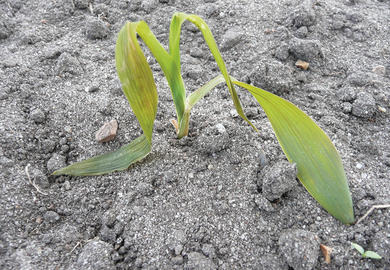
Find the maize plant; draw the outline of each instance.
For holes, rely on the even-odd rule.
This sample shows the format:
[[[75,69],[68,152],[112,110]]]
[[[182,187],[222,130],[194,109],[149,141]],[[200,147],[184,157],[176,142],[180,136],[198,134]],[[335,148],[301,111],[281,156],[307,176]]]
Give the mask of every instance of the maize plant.
[[[297,177],[310,194],[318,201],[320,205],[336,218],[345,224],[354,223],[353,205],[346,177],[340,157],[335,147],[324,131],[317,126],[311,118],[287,100],[259,88],[237,80],[229,75],[214,38],[207,24],[199,16],[182,13],[175,13],[171,22],[169,40],[169,52],[166,51],[144,21],[134,22],[127,22],[120,31],[117,39],[115,55],[117,72],[122,85],[123,91],[143,131],[143,135],[116,151],[91,158],[55,171],[53,175],[60,175],[64,174],[77,176],[98,175],[127,169],[130,165],[146,157],[151,151],[153,126],[156,115],[158,99],[156,87],[151,69],[136,37],[140,37],[158,62],[168,82],[176,109],[177,119],[172,121],[179,139],[188,134],[191,109],[198,101],[219,84],[225,83],[229,91],[238,114],[256,131],[257,129],[246,116],[244,112],[235,88],[237,86],[249,91],[258,102],[265,112],[271,124],[282,149],[290,163],[296,163],[298,171]],[[180,34],[182,25],[187,20],[194,24],[201,32],[219,68],[221,74],[187,96],[181,72],[180,53]]]

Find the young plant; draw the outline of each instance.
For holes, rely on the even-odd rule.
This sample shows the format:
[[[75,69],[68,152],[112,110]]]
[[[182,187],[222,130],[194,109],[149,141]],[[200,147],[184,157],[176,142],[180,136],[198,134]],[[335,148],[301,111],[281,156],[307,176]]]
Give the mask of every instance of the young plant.
[[[151,70],[142,51],[137,39],[137,35],[143,40],[161,67],[170,87],[176,109],[177,119],[172,121],[179,139],[188,134],[190,114],[192,107],[203,97],[220,83],[226,83],[236,109],[238,113],[254,130],[258,131],[245,115],[234,85],[247,89],[255,98],[264,110],[271,123],[278,140],[288,160],[297,164],[298,172],[297,177],[313,197],[331,214],[345,224],[354,223],[354,218],[352,202],[347,181],[341,160],[337,151],[328,137],[308,116],[294,105],[286,100],[259,88],[239,81],[229,75],[213,36],[208,26],[199,16],[182,13],[175,13],[171,22],[169,40],[169,53],[164,49],[144,21],[126,23],[119,33],[115,50],[116,67],[122,86],[123,91],[143,131],[142,135],[129,144],[114,152],[91,158],[58,170],[52,174],[57,175],[63,174],[76,176],[99,175],[127,169],[131,164],[142,159],[150,153],[152,146],[152,135],[158,100],[156,87]],[[181,27],[186,20],[194,24],[201,32],[222,74],[216,77],[186,97],[185,86],[181,75],[180,52],[179,48]]]
[[[352,248],[356,249],[362,256],[364,258],[378,259],[382,259],[382,257],[380,255],[373,251],[366,251],[359,245],[355,243],[351,242],[351,244]]]

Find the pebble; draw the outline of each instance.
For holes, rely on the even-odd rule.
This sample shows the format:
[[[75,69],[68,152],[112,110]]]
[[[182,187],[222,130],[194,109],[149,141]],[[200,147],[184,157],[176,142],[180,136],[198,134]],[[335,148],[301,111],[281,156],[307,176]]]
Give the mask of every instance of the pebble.
[[[358,169],[362,169],[363,168],[363,164],[361,163],[356,163],[356,168]]]
[[[301,60],[297,60],[295,64],[295,66],[304,70],[307,70],[309,67],[309,63]]]
[[[203,72],[203,67],[202,69],[201,65],[196,65],[190,64],[192,65],[186,65],[186,69],[187,69],[186,73],[187,77],[192,78],[190,79],[196,80],[202,78],[204,73]]]
[[[288,59],[289,55],[289,49],[287,44],[282,44],[276,49],[275,53],[275,57],[280,60],[282,61],[286,61]]]
[[[375,114],[376,109],[376,105],[375,100],[371,94],[364,92],[360,92],[352,105],[352,114],[358,117],[365,118],[372,118]]]
[[[64,183],[64,186],[65,190],[69,191],[70,189],[71,191],[71,185],[69,181],[67,179]]]
[[[30,117],[35,123],[40,124],[44,122],[45,122],[46,116],[45,118],[45,113],[40,109],[35,109],[30,112]]]
[[[385,76],[386,72],[386,70],[385,66],[379,65],[377,66],[375,66],[372,70],[372,72],[376,73],[378,75]]]
[[[299,38],[303,38],[307,37],[308,33],[308,28],[305,26],[301,26],[303,27],[298,28],[295,33],[295,35]]]
[[[60,218],[60,216],[54,211],[48,211],[44,213],[43,217],[45,221],[49,223],[53,223],[57,222]]]
[[[55,171],[66,166],[66,160],[65,156],[60,155],[56,153],[48,160],[47,164],[47,168],[50,174],[51,173]]]
[[[157,4],[158,6],[158,1],[156,0],[143,0],[141,4],[141,9],[148,13],[152,12],[155,8],[156,10]]]
[[[91,84],[93,85],[88,86],[85,88],[85,92],[90,93],[96,92],[98,91],[100,87],[99,84],[95,83]]]
[[[188,259],[185,269],[199,269],[208,270],[217,269],[216,265],[213,262],[213,261],[202,254],[198,252],[192,252],[188,254]]]
[[[70,268],[77,269],[89,270],[100,269],[115,269],[115,265],[111,259],[111,253],[114,251],[111,245],[100,240],[92,240],[85,245],[82,250],[74,266]]]
[[[95,17],[92,17],[87,20],[85,27],[85,33],[87,38],[91,40],[103,39],[104,38],[108,36],[109,30],[107,26],[104,22],[99,19]]]
[[[109,243],[114,244],[116,240],[116,235],[114,231],[114,230],[111,229],[104,225],[103,225],[100,231],[99,236],[102,241]]]
[[[296,187],[297,183],[296,179],[297,169],[296,164],[292,164],[285,160],[283,160],[278,162],[271,167],[267,166],[263,169],[264,174],[263,175],[262,184],[262,188],[263,196],[269,200],[273,201],[277,199],[280,199],[282,195]]]
[[[182,265],[184,263],[184,259],[183,257],[179,255],[180,256],[176,256],[171,259],[172,263],[175,265]]]
[[[312,1],[310,0],[303,0],[296,10],[293,11],[290,15],[290,19],[292,23],[292,25],[298,28],[302,26],[310,26],[315,24],[315,22],[316,18],[315,13],[312,7]]]
[[[222,38],[221,51],[225,51],[229,50],[238,44],[242,39],[244,35],[241,29],[237,27],[236,27],[229,29],[223,36]]]
[[[288,265],[294,269],[305,269],[309,270],[315,267],[318,259],[319,253],[319,241],[317,236],[313,233],[308,231],[298,229],[296,230],[289,230],[282,233],[280,237],[278,242],[280,251],[282,255],[286,261]]]
[[[322,52],[320,44],[316,41],[312,40],[303,40],[296,38],[295,38],[290,41],[289,48],[289,52],[297,59],[299,59],[307,62],[311,62],[314,60],[318,60],[323,57],[323,52]]]
[[[267,212],[271,212],[275,210],[270,202],[261,194],[257,194],[255,197],[255,203],[258,207],[259,209]]]
[[[56,70],[57,74],[61,74],[66,73],[74,75],[77,75],[82,73],[82,69],[78,60],[67,52],[64,52],[58,57],[56,66]]]
[[[190,55],[193,57],[198,58],[202,58],[203,56],[203,50],[201,48],[197,47],[194,47],[190,49]]]
[[[73,2],[76,8],[80,9],[84,9],[88,8],[89,4],[89,0],[73,0]]]
[[[142,182],[136,186],[136,190],[139,195],[144,196],[149,196],[153,194],[154,190],[154,186],[148,183]]]
[[[346,102],[350,102],[355,100],[357,96],[357,94],[355,90],[355,88],[351,87],[344,87],[340,89],[339,89],[336,94],[339,100],[342,101]]]
[[[1,21],[0,22],[0,40],[5,39],[6,39],[11,35],[11,31],[10,30],[7,26],[5,22]]]
[[[96,141],[100,142],[101,143],[110,141],[114,139],[117,133],[118,125],[117,121],[114,119],[109,122],[104,123],[104,125],[96,132],[95,137]]]

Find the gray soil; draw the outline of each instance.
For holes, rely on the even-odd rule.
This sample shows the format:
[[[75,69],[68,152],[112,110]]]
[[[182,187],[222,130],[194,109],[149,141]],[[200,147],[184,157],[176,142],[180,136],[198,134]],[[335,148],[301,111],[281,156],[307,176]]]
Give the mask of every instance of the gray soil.
[[[348,226],[342,224],[324,211],[295,178],[295,167],[287,163],[264,113],[254,99],[242,89],[238,90],[248,116],[261,131],[256,133],[236,114],[226,87],[221,85],[207,96],[193,109],[189,137],[178,141],[169,120],[176,116],[169,88],[157,62],[149,56],[159,93],[159,101],[152,153],[143,161],[133,165],[126,171],[95,177],[51,177],[52,170],[98,154],[117,149],[142,133],[122,91],[115,70],[114,50],[117,34],[126,21],[145,20],[160,41],[167,47],[170,19],[174,12],[179,11],[198,14],[207,21],[219,45],[231,75],[284,97],[300,107],[324,129],[339,150],[349,182],[357,218],[363,216],[372,205],[390,204],[390,2],[386,0],[289,0],[275,1],[246,0],[234,1],[212,0],[92,0],[1,0],[0,5],[0,255],[0,269],[390,269],[390,209],[375,210],[359,224]],[[187,22],[182,31],[182,67],[188,93],[219,73],[200,33]],[[119,129],[114,141],[101,144],[95,140],[95,133],[104,123],[114,119],[118,121]],[[350,246],[352,241],[381,255],[381,260],[366,259]],[[320,243],[332,248],[331,263],[327,264],[320,250]],[[309,69],[305,71],[295,66],[297,59],[309,62]]]

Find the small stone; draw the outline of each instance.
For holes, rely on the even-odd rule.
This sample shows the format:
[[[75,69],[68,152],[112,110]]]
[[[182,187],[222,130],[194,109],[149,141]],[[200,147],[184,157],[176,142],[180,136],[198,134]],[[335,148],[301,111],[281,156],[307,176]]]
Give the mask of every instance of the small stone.
[[[292,23],[292,25],[298,28],[302,26],[310,26],[315,24],[315,13],[312,7],[312,3],[311,0],[304,0],[299,7],[290,14],[290,19]]]
[[[280,60],[282,61],[286,61],[288,59],[289,55],[289,49],[287,44],[283,44],[277,48],[275,52],[275,57]]]
[[[45,221],[49,223],[53,223],[57,222],[60,218],[60,217],[57,212],[51,211],[46,211],[48,212],[44,213],[43,217]]]
[[[104,123],[104,125],[96,132],[95,139],[99,142],[101,143],[110,141],[114,139],[116,135],[118,127],[118,124],[116,120],[115,119],[108,122]]]
[[[7,39],[11,34],[11,29],[12,29],[6,22],[6,20],[0,20],[0,40],[5,39]]]
[[[217,130],[219,133],[220,134],[222,134],[226,132],[226,129],[223,124],[220,123],[215,126]]]
[[[301,60],[297,60],[296,64],[295,62],[296,67],[300,68],[304,70],[307,70],[309,67],[309,63]]]
[[[35,123],[39,124],[45,122],[46,116],[45,118],[45,113],[40,109],[35,109],[30,112],[30,117]]]
[[[323,57],[323,52],[322,52],[320,44],[316,41],[312,40],[303,40],[295,38],[291,40],[289,48],[290,53],[297,59],[300,59],[304,61],[311,62],[314,60],[317,60]]]
[[[283,232],[280,237],[278,242],[280,251],[282,255],[286,261],[288,265],[294,269],[305,269],[309,270],[314,268],[317,262],[319,254],[319,245],[318,237],[313,233],[306,231],[298,229],[299,230],[291,230]]]
[[[298,28],[295,33],[295,35],[299,38],[303,38],[307,37],[308,33],[308,28],[305,26],[301,26],[303,27]]]
[[[190,55],[193,57],[197,58],[201,58],[203,57],[203,53],[202,49],[201,49],[198,47],[194,47],[190,49]]]
[[[241,29],[237,27],[235,27],[230,29],[223,35],[222,40],[222,44],[221,49],[222,51],[226,51],[232,48],[237,45],[241,41],[244,34],[243,33]]]
[[[350,102],[355,100],[357,96],[355,89],[356,88],[350,87],[343,87],[345,88],[341,88],[336,94],[339,100],[342,101],[346,102]]]
[[[385,76],[386,72],[386,70],[385,66],[379,65],[375,67],[374,67],[372,71],[378,75],[383,76]]]
[[[184,261],[183,257],[181,256],[176,256],[171,259],[171,260],[174,265],[182,265]]]
[[[156,9],[157,5],[158,5],[158,1],[156,0],[143,0],[141,4],[141,9],[148,13],[149,13],[155,9]]]
[[[76,57],[74,57],[68,53],[64,52],[58,57],[56,67],[56,71],[58,74],[62,74],[66,73],[74,75],[77,75],[83,72],[79,62]]]
[[[136,187],[136,192],[142,196],[149,196],[153,194],[154,190],[154,189],[153,185],[144,182],[140,182]]]
[[[357,169],[362,169],[363,168],[363,164],[361,163],[357,163],[356,166]]]
[[[76,8],[80,9],[84,9],[88,8],[89,4],[89,0],[73,0],[73,2]]]
[[[106,24],[98,18],[93,17],[88,20],[87,20],[85,28],[85,33],[88,39],[94,40],[98,39],[102,39],[108,36],[109,30]]]
[[[379,106],[378,105],[378,110],[381,112],[386,113],[387,110],[383,107]]]
[[[352,114],[358,117],[365,118],[372,118],[375,114],[376,109],[376,105],[375,100],[371,94],[364,92],[362,92],[358,94],[356,99],[352,105]]]
[[[67,179],[64,183],[64,186],[65,190],[69,191],[70,189],[71,191],[71,185],[69,181]]]
[[[112,244],[115,243],[116,239],[116,235],[114,231],[114,230],[111,229],[104,225],[103,225],[100,231],[99,236],[102,241],[107,242]]]
[[[114,263],[111,259],[111,254],[113,250],[110,244],[104,242],[99,240],[94,240],[87,243],[83,248],[74,266],[69,268],[73,269],[93,270],[96,269],[115,269]]]
[[[275,210],[272,205],[263,195],[259,194],[255,196],[255,202],[259,209],[268,212],[273,212]]]
[[[204,244],[202,247],[202,253],[206,256],[212,258],[216,256],[215,249],[213,246],[214,245],[208,244]]]
[[[93,84],[89,86],[88,85],[85,89],[85,92],[90,93],[97,92],[99,89],[99,85],[97,84]]]
[[[66,166],[66,158],[63,156],[55,153],[48,161],[47,164],[47,168],[50,173],[55,171]]]
[[[352,109],[352,104],[348,102],[344,102],[343,104],[342,102],[342,109],[343,113],[347,114],[351,113]]]
[[[213,262],[213,261],[202,254],[197,252],[192,252],[188,254],[188,260],[186,266],[185,264],[185,269],[192,270],[199,269],[208,270],[217,269],[216,265]]]
[[[203,68],[199,65],[188,65],[186,66],[187,68],[186,75],[190,78],[194,80],[196,80],[203,77]]]
[[[297,184],[296,180],[297,170],[296,164],[292,164],[287,161],[283,160],[278,162],[271,167],[267,166],[263,169],[264,175],[262,183],[262,190],[263,194],[268,200],[273,201],[280,198],[284,194],[289,191],[293,189]]]

